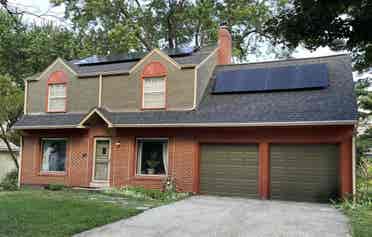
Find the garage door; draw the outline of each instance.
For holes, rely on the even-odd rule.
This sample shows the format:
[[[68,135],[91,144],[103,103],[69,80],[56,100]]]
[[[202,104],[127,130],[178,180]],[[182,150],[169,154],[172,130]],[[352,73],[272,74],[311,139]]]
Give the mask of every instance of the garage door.
[[[210,144],[203,144],[201,148],[200,179],[200,191],[202,194],[249,197],[258,197],[258,145],[252,145]]]
[[[270,145],[271,187],[271,198],[275,199],[305,201],[326,202],[332,197],[338,194],[339,182],[338,168],[339,164],[339,149],[337,145],[320,144],[314,145],[301,145],[298,144],[294,145]]]

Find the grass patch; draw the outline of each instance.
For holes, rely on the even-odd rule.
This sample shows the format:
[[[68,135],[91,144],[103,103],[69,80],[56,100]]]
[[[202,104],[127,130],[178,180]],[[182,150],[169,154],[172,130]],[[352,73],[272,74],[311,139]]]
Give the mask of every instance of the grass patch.
[[[135,208],[143,205],[151,207],[155,205],[154,203],[135,200],[112,198],[102,194],[79,191],[67,190],[60,191],[34,190],[28,189],[14,192],[0,192],[0,236],[21,236],[26,237],[41,236],[52,236],[54,237],[67,236],[109,223],[138,214],[141,211]]]

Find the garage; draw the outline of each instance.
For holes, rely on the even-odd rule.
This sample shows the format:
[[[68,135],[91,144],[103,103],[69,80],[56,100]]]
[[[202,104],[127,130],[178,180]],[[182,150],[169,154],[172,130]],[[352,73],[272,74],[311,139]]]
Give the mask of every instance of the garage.
[[[258,144],[201,144],[200,169],[200,193],[212,195],[235,196],[257,198],[259,197],[258,188]]]
[[[320,202],[327,202],[329,198],[336,197],[339,192],[339,146],[330,144],[276,144],[270,146],[270,191],[272,199]]]

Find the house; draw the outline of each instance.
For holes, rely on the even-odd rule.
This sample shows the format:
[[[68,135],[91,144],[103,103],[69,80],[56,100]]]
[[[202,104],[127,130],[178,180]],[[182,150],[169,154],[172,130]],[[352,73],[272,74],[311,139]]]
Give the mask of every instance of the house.
[[[15,124],[15,128],[22,131],[21,185],[44,185],[52,183],[83,187],[100,187],[132,185],[155,189],[160,188],[166,176],[173,176],[178,190],[204,194],[305,201],[323,201],[329,198],[352,193],[354,184],[354,128],[357,117],[357,109],[353,86],[351,60],[347,55],[241,64],[231,64],[231,36],[227,29],[220,27],[218,44],[197,49],[153,50],[143,55],[135,54],[101,57],[94,56],[81,60],[66,61],[57,59],[41,73],[25,80],[25,109],[23,117]]]
[[[6,145],[4,141],[0,140],[0,183],[6,175],[10,172],[16,169],[16,166]],[[18,158],[19,149],[20,148],[12,143],[10,143],[11,148],[12,150],[16,155]]]

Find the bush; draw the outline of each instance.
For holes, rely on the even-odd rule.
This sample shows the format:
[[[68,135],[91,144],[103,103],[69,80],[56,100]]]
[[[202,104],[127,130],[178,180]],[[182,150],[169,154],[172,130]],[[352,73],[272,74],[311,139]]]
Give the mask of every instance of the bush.
[[[155,200],[167,202],[171,201],[175,201],[186,197],[190,195],[187,193],[181,193],[173,191],[167,191],[163,192],[159,190],[147,189],[146,189],[142,187],[138,187],[124,186],[125,187],[117,188],[113,188],[105,190],[103,192],[110,195],[116,196],[120,196],[129,197],[145,200]]]
[[[65,186],[62,184],[49,184],[45,186],[45,189],[52,191],[58,191],[63,190]]]
[[[18,190],[18,171],[16,170],[14,170],[6,174],[5,178],[3,180],[0,184],[0,189],[8,191],[13,191]]]

